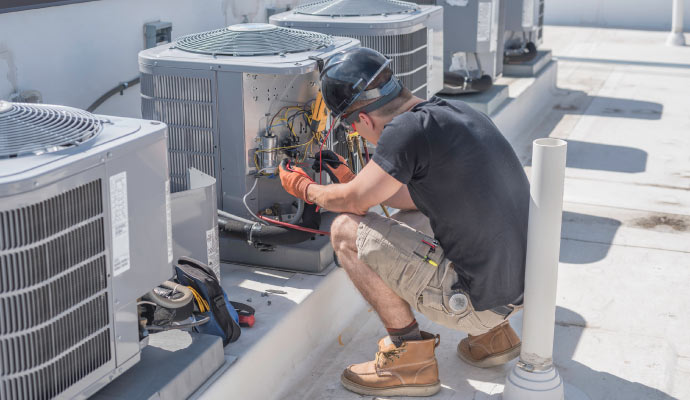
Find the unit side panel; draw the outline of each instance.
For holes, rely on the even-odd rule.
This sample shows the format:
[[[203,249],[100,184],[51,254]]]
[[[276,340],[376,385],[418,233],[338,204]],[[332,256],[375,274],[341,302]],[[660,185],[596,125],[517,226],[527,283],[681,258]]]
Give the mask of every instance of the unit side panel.
[[[219,156],[220,154],[219,176],[217,176],[218,208],[232,213],[241,212],[241,197],[246,192],[245,188],[247,156],[245,150],[244,135],[244,106],[242,98],[242,72],[219,72],[217,80],[218,140]]]
[[[248,213],[242,202],[242,198],[249,190],[254,182],[253,174],[257,172],[255,161],[259,162],[259,156],[255,157],[255,152],[260,144],[260,136],[265,135],[270,120],[275,116],[270,132],[277,137],[276,144],[281,148],[292,134],[283,120],[287,110],[289,116],[300,110],[285,107],[306,107],[311,100],[315,99],[318,92],[318,71],[301,75],[255,74],[241,74],[239,83],[237,73],[219,73],[219,85],[223,85],[219,93],[219,108],[233,110],[232,114],[222,114],[219,122],[222,139],[222,186],[223,210],[248,217]],[[283,190],[278,179],[264,178],[259,182],[257,190],[248,199],[249,206],[254,210],[271,207],[276,203],[291,203],[295,200]],[[299,159],[304,159],[310,149],[314,151],[317,147],[315,141],[310,144],[311,135],[301,117],[291,120],[291,125],[298,141],[294,150],[299,152]],[[278,160],[284,158],[284,153],[278,149],[277,154]]]
[[[167,151],[164,130],[157,132],[158,140],[143,146],[135,142],[128,146],[123,146],[113,150],[106,162],[108,180],[110,186],[107,206],[114,222],[118,216],[127,217],[127,227],[129,239],[129,265],[119,269],[113,268],[114,301],[116,310],[143,295],[159,284],[172,276],[172,259],[168,260],[168,244],[166,207]],[[126,194],[125,201],[117,197]],[[123,204],[127,209],[123,211]]]

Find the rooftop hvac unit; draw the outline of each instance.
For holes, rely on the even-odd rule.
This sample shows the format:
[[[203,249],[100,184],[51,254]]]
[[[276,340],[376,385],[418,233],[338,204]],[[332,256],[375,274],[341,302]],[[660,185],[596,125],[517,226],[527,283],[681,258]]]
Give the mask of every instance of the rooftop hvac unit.
[[[443,11],[441,7],[433,6],[419,6],[413,3],[394,0],[321,0],[298,6],[292,11],[271,16],[270,22],[280,26],[295,28],[358,39],[364,47],[368,47],[378,51],[392,59],[392,69],[401,82],[416,96],[426,99],[440,91],[443,87]]]
[[[503,54],[503,39],[504,0],[410,0],[420,4],[434,4],[444,7],[444,55],[444,93],[452,94],[478,92],[486,90],[492,86],[494,80],[502,74]]]
[[[185,36],[168,45],[142,51],[139,56],[141,79],[142,111],[144,117],[165,122],[169,125],[170,172],[173,192],[185,190],[187,169],[194,168],[217,179],[218,210],[251,220],[257,212],[295,222],[304,208],[283,190],[279,180],[266,175],[274,174],[281,159],[288,157],[302,162],[318,148],[321,132],[315,134],[310,114],[320,93],[319,66],[332,55],[360,44],[357,40],[264,24],[240,24],[217,30]],[[250,229],[245,240],[221,238],[221,260],[301,270],[319,270],[331,263],[332,253],[323,249],[328,247],[328,240],[322,237],[292,246],[267,246],[258,239],[262,235]]]
[[[86,397],[139,361],[140,338],[136,299],[170,277],[172,256],[169,221],[166,217],[167,175],[166,128],[158,122],[96,116],[68,107],[0,102],[0,399],[36,399]]]
[[[507,2],[506,7],[506,18],[504,39],[505,45],[505,63],[521,63],[530,61],[536,57],[537,53],[537,47],[542,43],[543,37],[544,0],[512,0]]]

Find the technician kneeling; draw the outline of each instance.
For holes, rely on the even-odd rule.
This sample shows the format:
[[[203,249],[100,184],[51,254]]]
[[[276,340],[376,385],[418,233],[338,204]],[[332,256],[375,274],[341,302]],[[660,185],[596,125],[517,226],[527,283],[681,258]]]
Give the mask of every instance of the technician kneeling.
[[[340,264],[361,293],[377,312],[390,335],[378,341],[379,350],[374,361],[348,366],[340,379],[346,388],[359,394],[422,396],[435,394],[441,389],[434,351],[440,336],[420,331],[411,307],[439,324],[469,333],[457,346],[460,359],[478,367],[489,367],[506,363],[520,354],[520,340],[507,321],[522,305],[530,184],[512,148],[489,118],[462,102],[434,98],[425,101],[412,95],[393,75],[386,58],[372,49],[357,48],[333,57],[325,66],[321,78],[324,99],[332,113],[353,126],[363,137],[377,146],[372,161],[355,177],[344,165],[322,156],[323,166],[341,183],[326,186],[318,185],[299,173],[281,168],[280,177],[285,189],[295,196],[341,214],[335,219],[331,230],[333,246]],[[367,211],[371,207],[380,203],[402,210],[390,219]]]

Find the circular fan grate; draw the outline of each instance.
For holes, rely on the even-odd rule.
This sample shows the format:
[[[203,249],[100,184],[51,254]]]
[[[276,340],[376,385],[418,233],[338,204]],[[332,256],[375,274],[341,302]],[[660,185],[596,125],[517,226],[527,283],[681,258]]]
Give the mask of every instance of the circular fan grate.
[[[273,25],[256,23],[258,24],[240,24],[217,30],[188,35],[181,38],[173,45],[177,48],[189,52],[214,55],[241,56],[250,56],[273,55],[311,51],[332,45],[333,41],[329,35],[301,30],[278,27]]]
[[[103,122],[88,112],[68,107],[0,101],[0,158],[8,158],[46,153],[78,145],[98,135],[103,130]]]
[[[299,6],[295,9],[295,13],[323,16],[335,17],[358,16],[371,16],[410,13],[419,10],[419,5],[405,1],[391,0],[321,0]]]

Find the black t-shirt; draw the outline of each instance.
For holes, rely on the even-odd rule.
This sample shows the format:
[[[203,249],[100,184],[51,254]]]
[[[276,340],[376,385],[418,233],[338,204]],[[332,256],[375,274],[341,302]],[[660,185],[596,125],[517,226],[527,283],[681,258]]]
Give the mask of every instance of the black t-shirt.
[[[399,181],[408,186],[412,199],[419,210],[429,218],[435,235],[459,276],[458,288],[467,292],[475,308],[480,311],[512,303],[523,293],[529,201],[529,183],[522,167],[511,146],[489,118],[462,102],[434,97],[397,116],[385,126],[377,146],[373,161]]]

